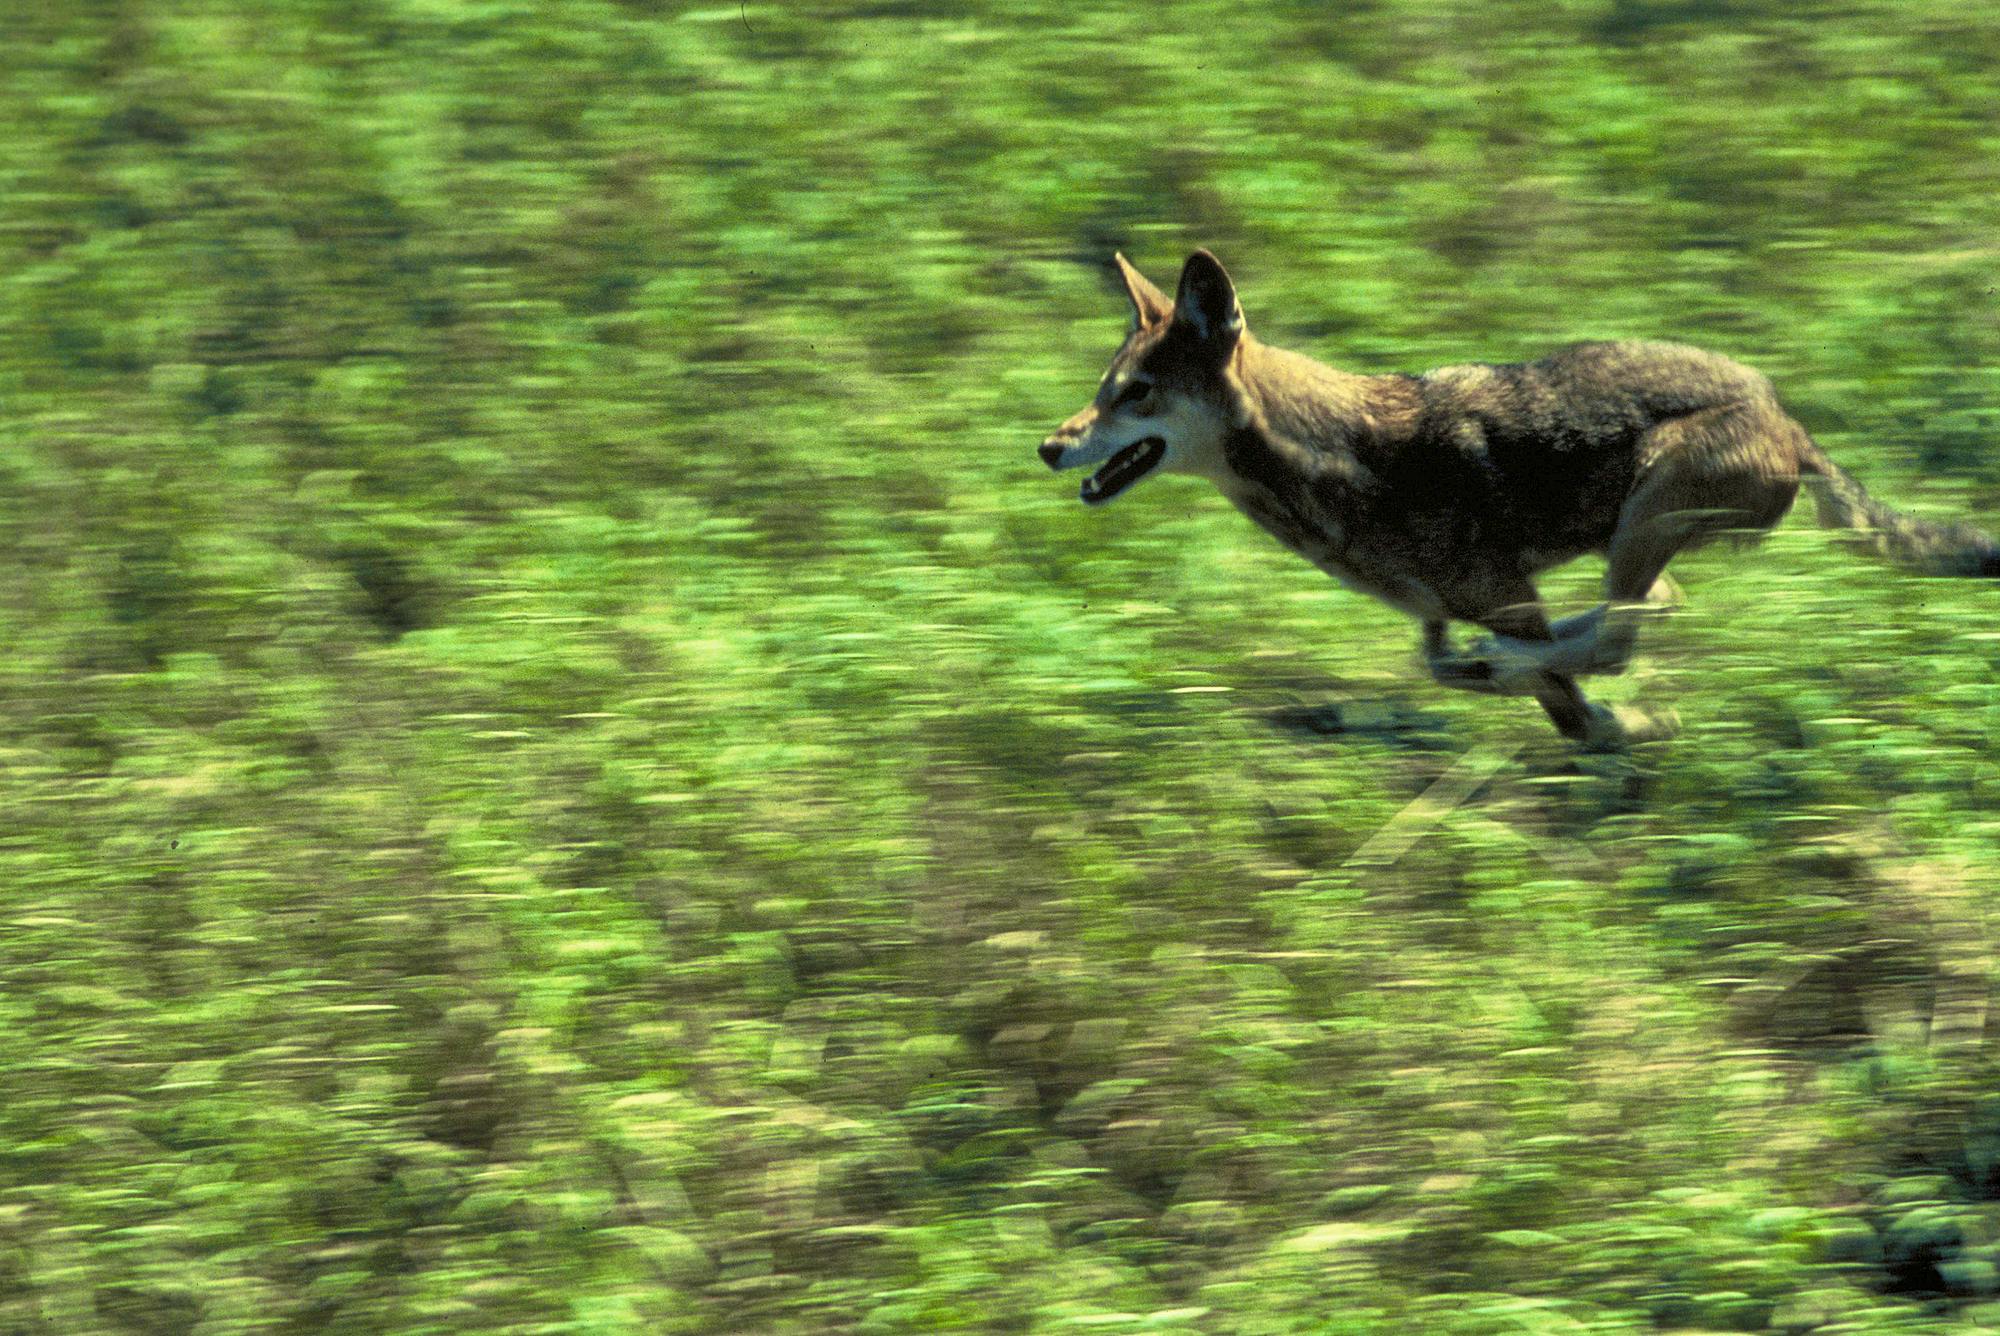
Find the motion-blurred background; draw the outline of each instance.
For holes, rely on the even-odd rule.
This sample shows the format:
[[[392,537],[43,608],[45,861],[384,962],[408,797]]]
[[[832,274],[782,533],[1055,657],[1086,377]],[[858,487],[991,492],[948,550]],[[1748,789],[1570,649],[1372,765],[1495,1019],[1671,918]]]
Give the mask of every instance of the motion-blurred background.
[[[1450,695],[1422,680],[1409,624],[1288,558],[1200,483],[1166,479],[1089,513],[1032,447],[1090,394],[1126,316],[1101,266],[1118,247],[1164,284],[1197,244],[1232,266],[1253,330],[1360,372],[1529,356],[1582,336],[1680,337],[1758,365],[1830,450],[1893,503],[2000,524],[2000,23],[1985,0],[1262,3],[676,4],[645,0],[94,0],[9,7],[0,94],[0,1333],[1965,1331],[2000,1323],[2000,1117],[1993,1024],[2000,591],[1866,566],[1804,525],[1676,566],[1691,600],[1610,694],[1674,702],[1687,731],[1626,761],[1573,759],[1529,703]],[[1588,562],[1553,583],[1572,606],[1594,599]]]

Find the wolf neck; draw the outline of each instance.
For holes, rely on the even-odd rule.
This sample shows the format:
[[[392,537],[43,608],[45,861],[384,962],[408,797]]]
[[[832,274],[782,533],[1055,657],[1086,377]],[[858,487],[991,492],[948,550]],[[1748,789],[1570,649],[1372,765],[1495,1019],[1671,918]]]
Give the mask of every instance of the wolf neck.
[[[1349,452],[1361,439],[1379,430],[1391,405],[1384,402],[1383,379],[1345,373],[1306,356],[1246,339],[1235,364],[1246,398],[1270,434],[1316,451]]]
[[[1240,395],[1236,425],[1224,440],[1222,490],[1240,510],[1284,544],[1335,578],[1428,622],[1444,616],[1444,605],[1425,578],[1394,555],[1409,542],[1374,470],[1391,461],[1417,429],[1423,411],[1415,381],[1403,376],[1364,377],[1345,374],[1305,357],[1245,342],[1233,364]]]
[[[1371,480],[1355,449],[1380,431],[1393,408],[1383,400],[1379,379],[1346,374],[1304,356],[1245,340],[1233,365],[1242,392],[1238,424],[1224,448],[1231,477],[1223,486],[1232,499],[1249,511],[1248,501],[1275,497],[1292,510],[1308,499],[1340,509],[1340,503]]]

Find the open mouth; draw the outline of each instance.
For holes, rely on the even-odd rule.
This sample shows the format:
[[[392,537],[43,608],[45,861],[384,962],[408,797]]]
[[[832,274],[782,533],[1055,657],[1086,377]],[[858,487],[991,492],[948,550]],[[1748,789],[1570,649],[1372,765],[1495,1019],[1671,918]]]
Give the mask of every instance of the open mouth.
[[[1081,484],[1080,498],[1085,504],[1098,505],[1108,501],[1137,481],[1161,462],[1165,453],[1165,441],[1158,437],[1148,437],[1120,450]]]

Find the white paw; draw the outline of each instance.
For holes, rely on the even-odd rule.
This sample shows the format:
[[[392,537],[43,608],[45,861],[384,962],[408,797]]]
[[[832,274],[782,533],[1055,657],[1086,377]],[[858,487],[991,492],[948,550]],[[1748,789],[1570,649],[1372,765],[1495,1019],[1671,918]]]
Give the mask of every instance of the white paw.
[[[1632,745],[1672,738],[1680,732],[1679,716],[1670,707],[1592,704],[1590,708],[1592,717],[1591,728],[1582,745],[1590,751],[1621,751]]]

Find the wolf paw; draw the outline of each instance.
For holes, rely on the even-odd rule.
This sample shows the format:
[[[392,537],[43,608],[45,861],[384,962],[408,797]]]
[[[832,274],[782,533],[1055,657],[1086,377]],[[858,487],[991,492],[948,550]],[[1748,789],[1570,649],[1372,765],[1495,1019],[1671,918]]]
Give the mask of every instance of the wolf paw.
[[[1591,704],[1591,730],[1579,743],[1586,751],[1617,752],[1635,744],[1670,739],[1680,732],[1680,723],[1677,713],[1669,707]]]

